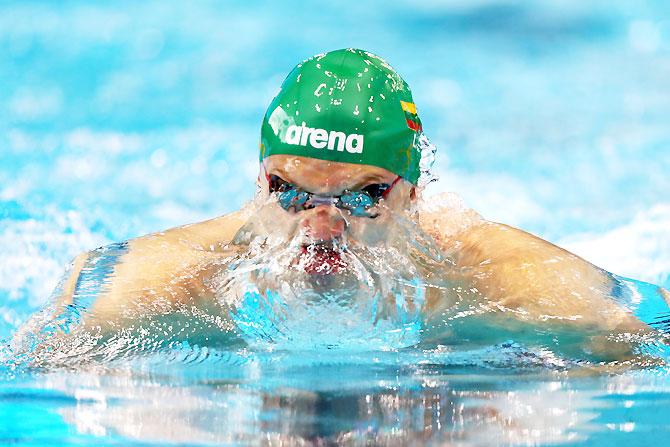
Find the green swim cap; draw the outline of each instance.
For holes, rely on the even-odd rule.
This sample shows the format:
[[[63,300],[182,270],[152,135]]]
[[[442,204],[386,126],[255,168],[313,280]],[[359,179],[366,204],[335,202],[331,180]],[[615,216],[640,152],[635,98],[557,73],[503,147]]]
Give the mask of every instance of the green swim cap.
[[[333,161],[377,166],[389,170],[416,185],[420,174],[420,152],[414,142],[422,128],[408,85],[384,60],[371,53],[356,49],[342,49],[314,56],[299,64],[288,75],[266,112],[261,129],[260,160],[275,154],[295,155]]]

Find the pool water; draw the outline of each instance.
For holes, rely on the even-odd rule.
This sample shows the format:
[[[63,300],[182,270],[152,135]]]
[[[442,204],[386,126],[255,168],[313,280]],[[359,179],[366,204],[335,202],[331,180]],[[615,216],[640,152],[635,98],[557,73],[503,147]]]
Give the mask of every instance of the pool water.
[[[658,372],[598,373],[578,375],[533,365],[495,368],[456,363],[450,366],[424,361],[412,364],[401,354],[329,357],[321,364],[312,353],[308,364],[303,356],[262,359],[250,355],[213,359],[204,354],[182,359],[169,365],[145,359],[145,363],[71,372],[58,371],[36,376],[21,376],[0,387],[3,441],[30,445],[99,443],[133,445],[168,443],[183,445],[228,444],[232,445],[285,444],[292,445],[420,445],[424,443],[458,445],[527,445],[531,444],[612,445],[623,442],[635,445],[661,440],[668,428],[658,411],[670,404],[667,375]]]
[[[646,282],[634,284],[644,292],[648,282],[670,288],[670,88],[670,8],[663,2],[566,2],[455,1],[333,3],[269,2],[175,4],[130,1],[99,5],[74,0],[62,2],[3,2],[0,7],[0,339],[5,343],[28,316],[45,305],[67,263],[81,251],[233,211],[253,197],[260,119],[285,75],[296,62],[313,54],[342,47],[362,47],[385,57],[410,83],[424,128],[438,148],[435,170],[440,180],[427,187],[426,196],[453,190],[487,219],[515,225],[564,247],[620,276]],[[466,352],[449,347],[363,352],[226,349],[177,343],[154,355],[49,370],[29,370],[3,349],[0,371],[0,443],[26,445],[276,444],[295,445],[440,445],[647,445],[667,438],[670,383],[667,366],[575,363],[547,351],[530,351],[513,341]],[[667,311],[653,302],[640,307],[641,317],[667,325]]]

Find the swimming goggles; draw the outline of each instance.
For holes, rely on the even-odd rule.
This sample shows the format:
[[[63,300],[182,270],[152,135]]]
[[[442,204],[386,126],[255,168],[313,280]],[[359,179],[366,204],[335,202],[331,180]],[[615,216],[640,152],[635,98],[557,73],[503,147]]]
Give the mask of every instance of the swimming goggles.
[[[304,190],[297,186],[285,181],[276,175],[267,175],[270,193],[278,193],[278,201],[281,207],[288,211],[292,210],[297,212],[313,208],[319,205],[333,205],[340,209],[347,210],[353,216],[375,218],[379,215],[371,209],[382,199],[385,198],[401,177],[397,177],[391,184],[371,184],[357,191],[347,190],[337,196],[328,196],[318,195]]]

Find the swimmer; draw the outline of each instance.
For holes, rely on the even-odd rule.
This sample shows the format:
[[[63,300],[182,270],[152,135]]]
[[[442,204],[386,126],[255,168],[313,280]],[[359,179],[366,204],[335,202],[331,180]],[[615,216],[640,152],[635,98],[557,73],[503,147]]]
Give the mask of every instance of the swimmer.
[[[358,333],[345,323],[352,315],[339,312],[346,308],[372,313],[361,320],[371,325],[387,322],[388,333],[406,334],[395,340],[401,346],[424,344],[468,347],[511,340],[548,345],[568,355],[613,359],[631,356],[631,344],[611,341],[618,336],[642,336],[653,331],[622,304],[621,295],[628,293],[616,277],[559,247],[516,228],[485,220],[472,210],[421,200],[422,182],[432,155],[408,85],[385,61],[368,52],[349,48],[315,56],[294,67],[271,103],[262,122],[256,199],[243,209],[224,216],[111,245],[77,256],[56,292],[53,304],[27,323],[14,338],[16,347],[37,343],[46,332],[61,343],[73,334],[85,333],[111,343],[127,333],[168,335],[210,344],[253,342],[253,338],[298,342],[289,332],[308,325],[312,335],[338,327],[342,338],[352,331],[354,339],[373,338],[374,330]],[[312,305],[306,319],[293,317],[310,301],[325,304],[320,315]]]

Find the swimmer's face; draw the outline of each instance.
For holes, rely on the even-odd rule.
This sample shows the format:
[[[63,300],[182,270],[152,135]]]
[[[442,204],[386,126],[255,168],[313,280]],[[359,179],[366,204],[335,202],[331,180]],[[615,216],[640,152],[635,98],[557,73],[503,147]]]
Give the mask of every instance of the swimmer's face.
[[[321,196],[339,196],[346,191],[359,191],[367,187],[374,192],[377,184],[381,187],[393,185],[383,197],[383,203],[373,207],[364,215],[339,208],[333,203],[318,204],[312,208],[297,211],[280,209],[283,213],[287,213],[298,220],[299,228],[311,242],[316,243],[340,239],[346,234],[354,233],[359,240],[371,236],[377,239],[384,236],[388,214],[409,209],[416,195],[414,186],[403,179],[398,179],[397,175],[380,167],[328,161],[297,156],[283,155],[273,155],[264,160],[259,177],[262,194],[267,195],[272,192],[268,176],[276,176],[283,181],[296,186],[305,191]]]

